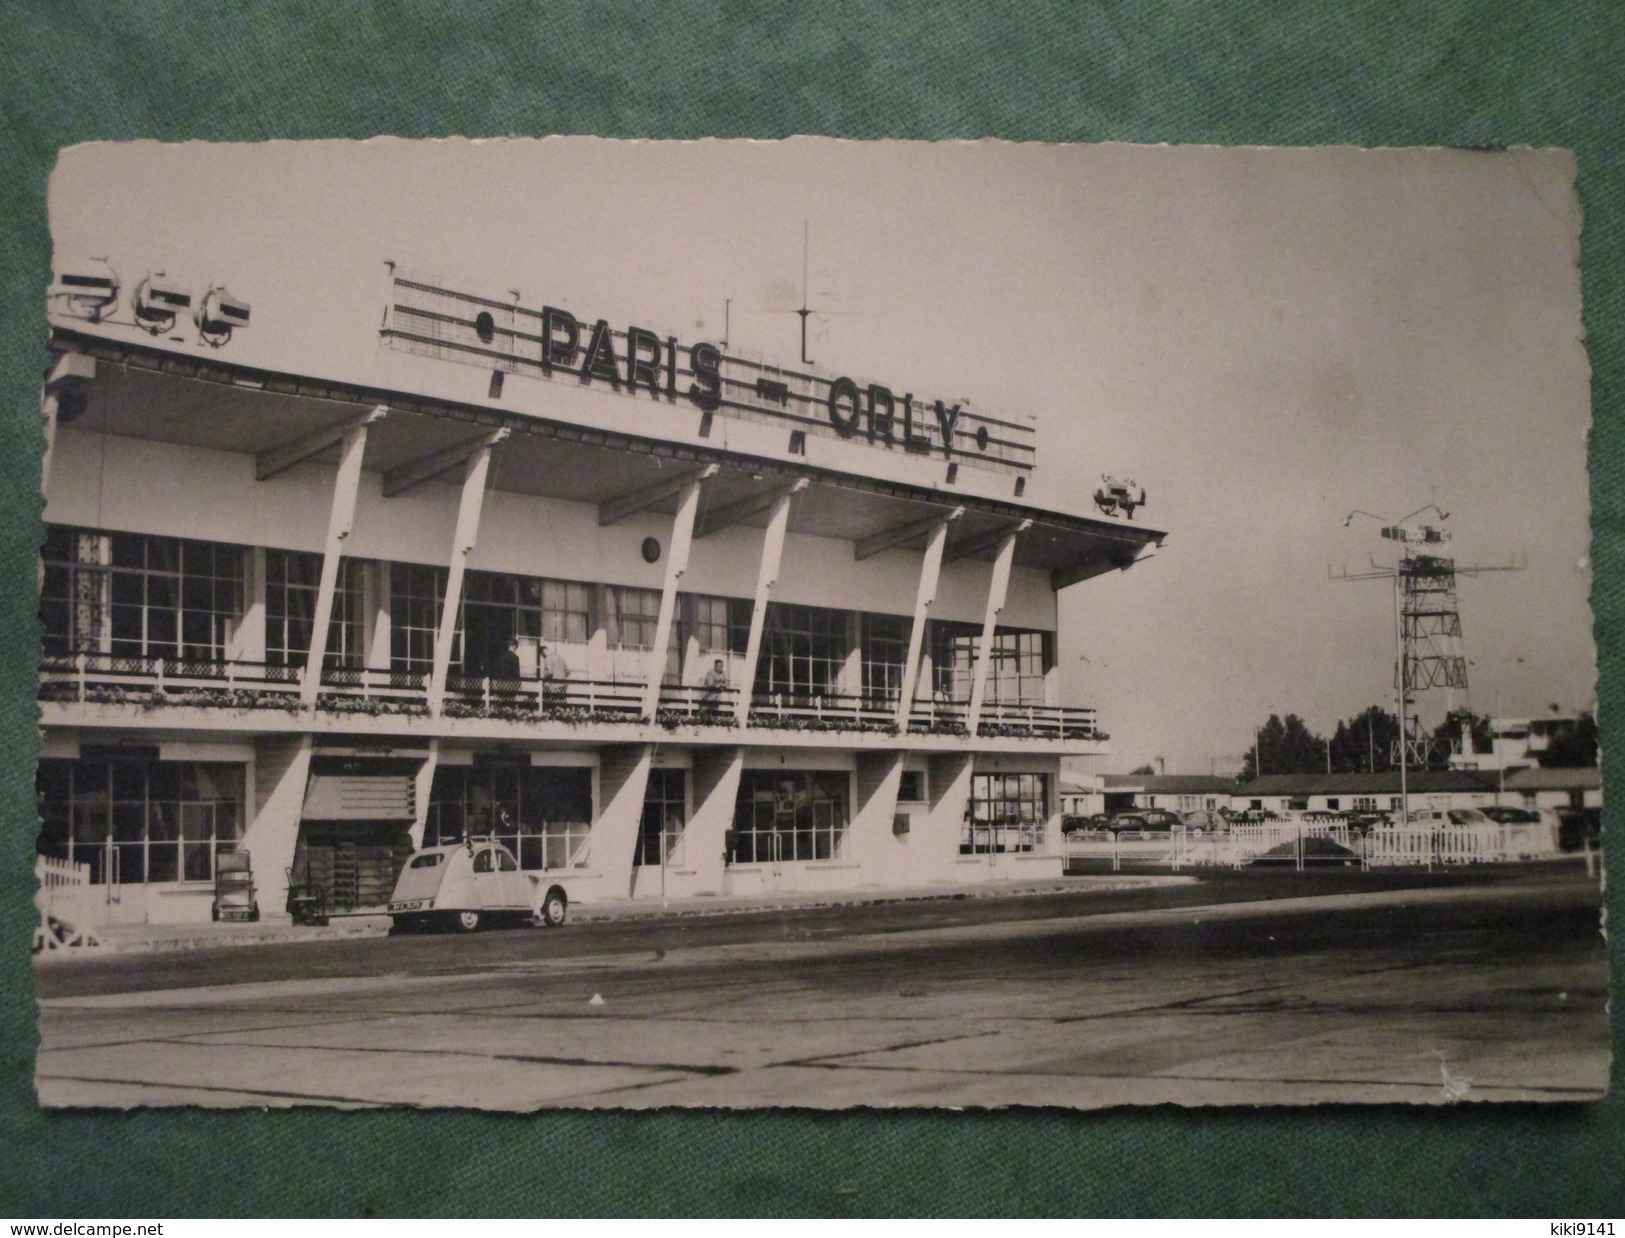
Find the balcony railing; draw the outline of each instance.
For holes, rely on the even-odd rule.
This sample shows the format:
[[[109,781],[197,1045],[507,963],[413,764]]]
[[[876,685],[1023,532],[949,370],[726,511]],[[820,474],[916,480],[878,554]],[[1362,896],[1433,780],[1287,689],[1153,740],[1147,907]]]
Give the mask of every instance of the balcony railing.
[[[451,716],[487,716],[521,720],[527,717],[588,721],[640,721],[643,684],[631,681],[571,679],[546,680],[514,677],[482,677],[448,674],[444,712]]]
[[[187,703],[218,705],[298,707],[300,668],[254,662],[83,653],[72,655],[48,655],[41,660],[40,699],[144,704]]]
[[[983,705],[977,734],[984,737],[1007,737],[1058,739],[1106,739],[1096,725],[1096,711],[1091,708],[996,702],[988,702]]]
[[[300,709],[301,667],[256,662],[91,654],[45,656],[41,664],[39,694],[41,700],[241,708]],[[449,674],[442,712],[449,717],[488,717],[517,721],[538,720],[642,722],[643,684],[632,680],[539,679]],[[840,693],[806,694],[772,692],[752,694],[747,725],[764,729],[890,732],[896,724],[896,703],[883,698]],[[427,676],[421,672],[329,666],[322,675],[316,708],[345,713],[428,713]],[[988,702],[983,707],[977,736],[1055,740],[1103,740],[1093,708]],[[664,724],[734,725],[739,688],[708,689],[701,685],[663,685],[659,697],[657,720]],[[935,699],[917,701],[908,719],[909,735],[966,735],[967,703]]]
[[[739,690],[731,687],[708,688],[703,685],[685,685],[663,684],[659,695],[659,720],[664,723],[691,722],[702,725],[734,726]]]
[[[344,667],[326,667],[322,673],[317,700],[318,709],[347,713],[423,715],[427,713],[426,676],[420,672]]]
[[[910,713],[908,729],[911,734],[934,734],[965,735],[967,731],[968,703],[933,696],[930,700],[916,700]]]
[[[752,694],[748,725],[755,727],[812,730],[887,730],[895,724],[896,703],[879,698],[839,693],[799,694],[780,692],[756,693]]]

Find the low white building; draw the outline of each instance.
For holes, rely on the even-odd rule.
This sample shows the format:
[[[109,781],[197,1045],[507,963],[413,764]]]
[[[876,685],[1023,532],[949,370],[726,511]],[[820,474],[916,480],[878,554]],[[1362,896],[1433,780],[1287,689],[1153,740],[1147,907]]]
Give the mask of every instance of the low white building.
[[[1502,802],[1530,808],[1578,808],[1601,809],[1603,796],[1601,770],[1597,767],[1561,769],[1525,768],[1507,774],[1501,788],[1505,793]]]
[[[1235,810],[1260,809],[1280,813],[1292,811],[1357,812],[1397,812],[1407,794],[1411,810],[1430,809],[1481,808],[1495,804],[1496,780],[1483,774],[1457,770],[1409,770],[1402,789],[1400,772],[1267,775],[1236,785],[1230,804]]]

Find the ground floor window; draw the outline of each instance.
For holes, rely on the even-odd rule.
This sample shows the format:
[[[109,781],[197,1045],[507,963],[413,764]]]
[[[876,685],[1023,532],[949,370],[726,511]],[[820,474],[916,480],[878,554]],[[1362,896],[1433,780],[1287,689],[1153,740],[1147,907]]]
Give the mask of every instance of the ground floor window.
[[[189,881],[212,882],[218,853],[235,851],[243,831],[244,768],[241,764],[206,762],[163,762],[144,756],[119,755],[39,762],[36,784],[43,824],[38,844],[41,854],[87,866],[92,884]]]
[[[459,842],[472,837],[490,837],[504,844],[518,858],[521,869],[536,870],[579,866],[585,862],[584,846],[591,827],[592,809],[591,769],[577,766],[541,766],[494,764],[463,766],[438,765],[434,775],[424,835],[425,847]]]
[[[841,853],[849,816],[849,775],[843,771],[746,771],[742,774],[729,850],[732,863],[758,863],[838,859]]]
[[[683,769],[653,769],[650,773],[646,791],[639,839],[633,862],[638,865],[660,865],[662,861],[674,865],[684,864],[683,845],[686,816],[686,775]]]
[[[898,799],[900,803],[923,803],[927,801],[927,787],[925,770],[904,770],[900,777]]]
[[[972,778],[972,795],[960,844],[961,854],[984,854],[990,852],[1031,852],[1043,847],[1048,811],[1048,775],[1040,773],[978,774]]]

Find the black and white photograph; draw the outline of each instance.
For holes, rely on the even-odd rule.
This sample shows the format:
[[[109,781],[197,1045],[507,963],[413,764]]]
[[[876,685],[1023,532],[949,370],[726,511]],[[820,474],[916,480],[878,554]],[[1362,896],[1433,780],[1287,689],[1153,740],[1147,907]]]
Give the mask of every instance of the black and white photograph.
[[[43,323],[35,1091],[45,1108],[943,1108],[1587,1102],[1606,1095],[1611,1066],[1586,442],[1591,425],[1574,156],[1558,149],[1272,148],[828,140],[642,142],[579,138],[81,144],[61,150],[47,192],[54,258]]]

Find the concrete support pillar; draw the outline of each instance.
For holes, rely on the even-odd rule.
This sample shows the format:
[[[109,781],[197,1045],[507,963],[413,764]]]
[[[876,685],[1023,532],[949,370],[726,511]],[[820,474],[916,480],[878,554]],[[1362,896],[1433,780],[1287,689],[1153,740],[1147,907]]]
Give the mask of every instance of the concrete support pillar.
[[[863,695],[863,660],[864,654],[862,613],[850,610],[846,615],[847,654],[842,667],[839,690],[845,694],[859,696]]]
[[[262,919],[286,918],[287,871],[293,865],[312,751],[311,735],[276,735],[259,737],[255,742],[251,814],[241,845],[250,855]]]
[[[245,600],[244,613],[235,625],[227,645],[228,660],[252,663],[264,663],[266,651],[267,556],[265,547],[256,546],[248,549],[245,556]]]
[[[466,461],[457,521],[441,615],[437,629],[428,692],[428,705],[432,715],[441,713],[460,604],[467,559],[476,543],[490,461],[493,448],[490,443],[475,450]]]
[[[744,665],[736,705],[736,721],[741,728],[747,725],[767,611],[780,569],[792,495],[787,493],[775,500],[765,532]]]
[[[367,670],[387,671],[391,664],[390,565],[386,562],[370,562],[365,565],[363,573],[363,662]]]
[[[981,637],[976,651],[971,696],[966,722],[968,734],[975,737],[985,699],[987,679],[992,660],[992,649],[998,619],[1005,606],[1017,535],[1032,523],[1028,521],[1002,539],[993,566]]]
[[[844,858],[859,865],[858,884],[907,885],[913,877],[908,836],[895,835],[893,830],[904,758],[902,751],[859,751],[856,760],[854,808]]]
[[[677,604],[679,584],[687,568],[703,480],[716,472],[716,466],[711,467],[687,483],[681,492],[673,522],[661,599],[653,645],[648,654],[645,686],[641,709],[642,714],[652,720],[656,716]]]
[[[690,773],[692,813],[685,828],[684,855],[687,867],[693,871],[694,893],[719,895],[725,892],[724,887],[726,833],[733,825],[745,751],[738,746],[695,749]]]
[[[409,831],[412,846],[415,851],[422,847],[431,797],[434,776],[438,763],[441,740],[433,737],[429,742],[429,753],[414,776],[414,819]]]
[[[319,692],[343,547],[352,527],[367,436],[370,421],[362,421],[347,431],[342,441],[325,544],[322,571],[313,618],[311,641],[301,681],[301,701],[313,705]],[[386,410],[378,408],[374,419],[381,417]]]
[[[904,664],[896,721],[899,734],[906,734],[917,687],[926,626],[935,597],[950,524],[950,516],[936,522],[931,528],[923,556],[907,652]]]
[[[632,896],[635,877],[633,862],[640,828],[653,752],[652,744],[626,744],[606,747],[600,751],[598,810],[586,843],[589,852],[588,867],[602,875],[606,895],[613,897]]]
[[[971,793],[974,755],[969,753],[932,754],[928,762],[928,810],[912,814],[909,843],[911,871],[917,871],[923,880],[955,880],[960,855],[959,849]]]

